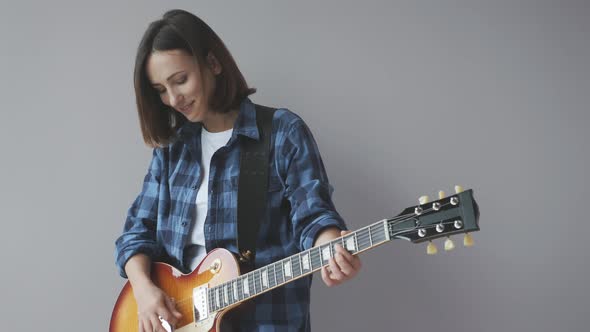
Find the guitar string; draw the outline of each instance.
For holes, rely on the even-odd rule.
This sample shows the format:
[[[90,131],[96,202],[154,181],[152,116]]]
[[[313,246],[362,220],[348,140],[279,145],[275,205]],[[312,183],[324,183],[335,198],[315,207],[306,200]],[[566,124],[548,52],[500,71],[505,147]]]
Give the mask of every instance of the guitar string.
[[[363,247],[367,244],[370,248],[370,240],[366,240],[369,238],[369,233],[368,231],[369,227],[375,227],[376,225],[380,227],[379,223],[387,222],[398,221],[394,225],[402,221],[411,220],[411,218],[406,218],[409,216],[413,216],[413,214],[405,214],[407,215],[402,215],[389,219],[385,219],[359,229],[341,237],[333,240],[329,242],[331,245],[342,241],[343,238],[349,237],[353,238],[354,234],[361,235],[357,237],[357,242],[359,247]],[[217,295],[212,295],[216,292],[221,288],[231,286],[229,287],[233,287],[236,280],[240,285],[247,276],[249,280],[256,284],[262,285],[261,279],[258,275],[260,274],[260,270],[264,269],[264,267],[247,273],[236,278],[231,281],[225,282],[210,288],[208,293],[208,299],[211,300]],[[276,277],[277,271],[276,265],[284,265],[278,263],[283,263],[288,260],[292,260],[292,257],[304,255],[306,253],[311,255],[311,250],[318,250],[321,246],[318,246],[299,253],[270,264],[266,266],[267,270],[272,264],[274,277]],[[318,262],[312,258],[310,258],[311,262],[311,266],[321,265],[313,271],[316,271],[322,267],[321,260]],[[190,301],[192,306],[192,297],[182,299],[176,302],[181,305],[185,302]],[[277,282],[273,287],[282,284],[290,279],[285,279],[284,273],[282,273],[283,277],[283,282]],[[260,293],[256,291],[257,286],[253,286],[255,293]],[[302,273],[297,276],[292,276],[291,279],[294,277],[298,277],[304,273]],[[237,294],[242,293],[243,295],[247,295],[242,291]],[[323,246],[328,246],[328,242],[327,244],[321,245]],[[238,299],[238,301],[243,301],[243,299]],[[301,262],[301,257],[299,257],[299,261]],[[246,296],[243,298],[247,298],[251,296]],[[312,272],[310,271],[305,272],[305,273]],[[267,289],[270,287],[266,287]],[[263,288],[264,286],[260,287]]]
[[[243,299],[237,299],[237,301],[232,301],[229,294],[231,294],[233,300],[234,299],[232,290],[226,289],[220,290],[219,285],[210,289],[208,296],[209,303],[213,304],[208,308],[210,312],[216,312],[224,309],[234,304],[246,300],[251,296],[248,296]],[[193,298],[188,298],[188,299],[184,301],[179,301],[176,306],[182,308],[190,306],[192,310],[192,302],[187,302]],[[413,227],[411,228],[404,229],[392,234],[392,238],[397,235],[414,229]],[[284,280],[284,282],[278,283],[276,285],[265,288],[279,287],[289,280]],[[315,272],[327,263],[313,270],[308,271],[304,273]],[[369,242],[366,242],[367,248],[371,248]],[[294,278],[301,277],[301,274],[297,276],[293,276],[292,280]],[[261,291],[256,293],[261,293],[266,289],[261,289]],[[220,306],[218,306],[214,303],[220,303]],[[240,286],[241,282],[238,282],[238,286]],[[216,292],[220,292],[222,294],[216,294]],[[227,294],[228,301],[225,300]],[[363,241],[367,241],[366,239]],[[312,266],[314,265],[312,262]],[[255,285],[254,288],[256,290]]]
[[[212,308],[218,307],[215,303],[223,304],[213,311],[218,311],[228,307],[228,306],[244,300],[265,290],[258,275],[264,267],[238,277],[231,281],[209,288],[207,296]],[[378,226],[380,231],[382,231],[380,223],[388,222],[394,225],[414,219],[414,214],[407,214],[390,219],[386,219],[369,225],[322,245],[294,255],[270,264],[266,267],[268,273],[268,267],[272,265],[274,277],[276,277],[276,269],[275,265],[282,265],[283,261],[292,260],[292,257],[308,253],[311,267],[310,271],[306,271],[305,274],[316,271],[329,264],[322,264],[321,258],[314,259],[311,255],[311,251],[315,249],[319,253],[316,255],[320,257],[319,248],[331,246],[339,242],[343,242],[343,238],[357,236],[357,250],[354,254],[358,253],[358,248],[365,248],[361,250],[369,249],[372,245],[372,235],[369,230],[372,227]],[[253,287],[248,283],[249,288],[254,288],[254,294],[247,295],[243,292],[238,292],[238,297],[237,301],[225,301],[225,296],[229,293],[234,300],[233,291],[221,288],[233,287],[237,280],[238,288],[242,283],[246,277],[254,283]],[[177,301],[177,306],[183,307],[190,305],[192,308],[192,297]],[[266,287],[266,289],[280,286],[293,278],[297,278],[304,274],[302,270],[302,273],[296,276],[292,275],[291,279],[286,279],[283,273],[283,282],[277,282],[274,286]],[[400,234],[416,228],[413,227],[391,235]],[[261,286],[261,290],[257,291],[256,282]],[[239,293],[245,295],[243,299],[239,299]],[[422,213],[429,212],[429,208]],[[378,244],[386,241],[385,240],[378,242]],[[388,226],[387,231],[391,231]],[[315,265],[320,267],[314,268]],[[299,259],[301,265],[301,257]],[[280,268],[279,271],[284,272]],[[218,292],[222,294],[215,294]],[[412,217],[406,218],[408,216]]]
[[[277,271],[276,265],[280,265],[281,268],[284,262],[284,261],[291,260],[295,256],[300,256],[306,254],[310,254],[310,263],[312,270],[304,272],[307,273],[318,270],[322,267],[329,264],[322,264],[321,259],[320,258],[314,259],[310,251],[317,250],[323,246],[332,245],[338,242],[342,242],[342,239],[348,237],[352,238],[356,233],[358,247],[371,247],[371,241],[369,238],[370,235],[368,231],[369,227],[381,226],[377,224],[387,221],[389,222],[393,221],[397,221],[394,225],[402,221],[411,220],[411,218],[406,218],[406,216],[411,216],[411,214],[401,215],[391,219],[386,219],[366,226],[339,238],[333,240],[321,246],[315,247],[270,264],[266,266],[268,272],[269,267],[273,265],[273,272],[274,276],[270,277],[276,277]],[[246,277],[255,284],[257,283],[262,286],[261,277],[257,276],[264,267],[240,276],[230,281],[209,288],[208,293],[208,298],[210,301],[215,300],[217,295],[213,295],[223,287],[227,288],[230,284],[232,288],[237,280],[240,287]],[[189,305],[192,305],[192,297],[182,299],[176,302],[177,305],[183,306],[185,303],[190,301]],[[281,285],[290,279],[286,279],[284,273],[281,273],[283,281],[281,282],[277,282],[273,287],[277,287],[277,285]],[[292,276],[291,279],[299,277],[304,273],[303,272],[297,276]],[[248,295],[243,297],[245,298],[234,302],[242,301],[250,296]],[[254,286],[254,293],[258,293],[255,285]],[[316,268],[312,268],[318,264],[320,266]],[[244,295],[247,295],[243,292],[237,292]],[[301,257],[299,257],[300,265],[301,263]],[[277,269],[282,272],[282,269]],[[264,291],[264,286],[261,287]]]
[[[207,295],[210,305],[209,310],[213,312],[221,310],[229,306],[259,294],[265,291],[263,284],[260,279],[262,276],[262,271],[265,267],[268,274],[269,266],[273,265],[273,274],[277,274],[275,265],[281,265],[289,259],[291,264],[294,257],[299,256],[306,253],[303,252],[278,261],[267,266],[251,272],[249,278],[255,285],[251,287],[248,282],[248,288],[254,289],[254,294],[250,294],[241,299],[239,297],[239,293],[246,295],[243,291],[238,293],[238,299],[234,296],[236,291],[233,287],[237,284],[240,285],[240,279],[245,279],[246,274],[235,279],[210,288]],[[311,250],[329,246],[334,247],[339,241],[343,246],[345,238],[357,235],[357,251],[367,245],[363,250],[368,249],[374,245],[369,229],[377,226],[379,231],[386,230],[380,228],[385,221],[392,227],[401,222],[415,219],[412,214],[412,218],[402,219],[406,216],[400,216],[390,219],[386,219],[364,227],[358,230],[329,242],[321,246],[309,250],[306,254],[311,254]],[[311,270],[304,273],[307,274],[316,271],[329,264],[321,264],[321,257],[315,260],[311,257]],[[280,270],[283,277],[283,281],[272,286],[267,286],[266,289],[278,287],[292,279],[297,278],[304,274],[302,270],[299,275],[293,275],[288,280],[281,269]],[[397,232],[390,234],[390,239],[395,237],[400,234],[415,230],[416,226],[401,230]],[[192,301],[192,297],[185,300],[178,301],[180,306],[190,305],[192,303],[184,303],[182,302]],[[320,267],[313,269],[314,263],[318,263]],[[387,226],[386,231],[391,233],[391,228]],[[386,239],[380,240],[377,244],[383,243]],[[433,209],[427,209],[423,213],[431,211]],[[298,257],[300,266],[302,257]],[[256,287],[256,283],[258,283],[260,290]],[[398,222],[393,222],[396,218]],[[224,301],[227,297],[228,301]],[[219,303],[219,306],[214,303]]]
[[[250,273],[249,279],[256,285],[247,288],[254,288],[255,293],[259,293],[269,288],[282,286],[282,284],[294,278],[300,277],[301,275],[310,273],[318,270],[322,267],[328,265],[328,263],[322,264],[319,252],[317,259],[309,258],[311,261],[310,265],[313,266],[319,265],[319,267],[315,269],[308,269],[309,271],[302,270],[300,274],[294,275],[290,278],[286,277],[284,273],[282,273],[283,277],[283,282],[278,282],[274,285],[265,287],[261,281],[262,276],[258,276],[261,271],[256,271],[259,273]],[[226,302],[225,299],[226,292],[230,293],[233,300],[235,298],[233,290],[227,290],[223,289],[221,296],[214,293],[220,292],[220,288],[226,287],[230,284],[232,288],[235,282],[243,282],[244,276],[249,274],[245,274],[233,280],[210,288],[208,293],[208,301],[214,303],[218,302],[216,297],[220,296],[219,303],[223,303],[222,307],[216,311],[223,309],[223,308],[243,300],[243,299],[239,299],[239,293],[245,294],[244,299],[249,297],[245,292],[238,292],[238,297],[237,301],[233,301]],[[360,229],[354,232],[355,234],[348,234],[340,238],[330,241],[329,245],[333,245],[341,241],[348,236],[352,238],[356,234],[357,236],[357,240],[358,248],[363,248],[367,249],[371,247],[372,240],[369,239],[370,235],[368,231],[368,227],[373,227],[378,226],[382,232],[380,221],[375,224],[366,226],[366,228]],[[176,302],[178,307],[191,306],[192,308],[192,296]],[[290,259],[284,259],[270,264],[266,267],[269,273],[268,266],[273,265],[273,272],[270,274],[276,274],[276,265],[283,266],[282,262]],[[314,249],[319,251],[320,246],[310,250],[310,251]],[[302,258],[299,256],[299,262],[301,265]],[[258,288],[261,288],[260,292],[257,292]],[[262,286],[257,288],[256,284]],[[328,243],[322,246],[327,247]],[[305,253],[299,253],[299,255],[304,254]],[[310,255],[310,252],[306,253]],[[225,303],[229,303],[226,306]],[[382,224],[385,220],[381,222]],[[290,257],[298,256],[296,255]],[[270,279],[272,279],[271,275]]]
[[[357,235],[357,250],[352,255],[358,254],[359,248],[369,249],[375,245],[383,243],[386,239],[376,243],[372,239],[373,234],[370,233],[369,228],[377,226],[381,223],[389,223],[390,226],[394,226],[405,221],[409,221],[416,218],[415,213],[409,213],[389,219],[385,219],[363,227],[357,230],[319,246],[311,248],[263,267],[239,276],[230,281],[225,282],[207,289],[206,295],[210,304],[220,303],[221,307],[209,312],[214,312],[222,310],[236,303],[246,300],[259,294],[270,288],[279,287],[291,280],[312,272],[316,272],[330,263],[322,264],[321,257],[314,261],[311,252],[314,250],[318,250],[323,247],[333,246],[345,238]],[[284,266],[283,261],[291,260],[295,256],[299,256],[309,254],[310,266],[309,270],[296,276],[292,275],[289,279],[285,279],[284,272],[280,269],[283,278],[283,282],[278,282],[273,286],[263,288],[261,280],[262,276],[258,276],[264,268],[268,268],[273,265],[273,273],[276,278],[276,265]],[[246,277],[254,283],[252,287],[248,282],[248,288],[254,288],[254,294],[250,294],[241,299],[237,299],[233,303],[225,302],[225,293],[223,288],[233,287],[235,281],[239,287]],[[193,297],[188,297],[175,302],[178,307],[192,306]],[[398,235],[410,231],[415,230],[419,225],[390,234],[390,239],[394,238]],[[425,214],[433,210],[433,208],[424,209],[422,214]],[[257,292],[256,281],[260,285],[261,290]],[[225,291],[235,299],[234,294],[228,290]],[[222,293],[217,301],[216,291]],[[441,204],[441,208],[449,204],[451,203]],[[388,225],[387,232],[392,233]],[[320,265],[316,269],[314,262]],[[246,295],[242,290],[241,294]],[[316,255],[320,256],[321,252]],[[301,257],[299,259],[301,265]]]

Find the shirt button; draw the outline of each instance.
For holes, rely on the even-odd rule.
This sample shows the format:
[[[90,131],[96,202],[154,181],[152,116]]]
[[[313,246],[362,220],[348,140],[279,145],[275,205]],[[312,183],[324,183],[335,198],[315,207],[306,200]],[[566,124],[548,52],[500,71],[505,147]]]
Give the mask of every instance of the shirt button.
[[[184,227],[188,226],[187,225],[187,222],[185,221],[184,221],[180,224]]]
[[[197,190],[198,189],[196,185],[192,186],[193,191],[194,190]]]

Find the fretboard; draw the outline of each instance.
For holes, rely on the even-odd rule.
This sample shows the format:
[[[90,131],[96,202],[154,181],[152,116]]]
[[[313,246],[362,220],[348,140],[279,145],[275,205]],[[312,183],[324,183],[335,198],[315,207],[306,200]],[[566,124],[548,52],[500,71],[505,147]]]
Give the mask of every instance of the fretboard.
[[[339,244],[352,254],[357,254],[389,241],[390,235],[388,228],[388,220],[385,219],[357,230],[324,244],[312,248],[252,271],[225,283],[213,287],[208,290],[208,299],[209,311],[213,312],[224,309],[232,305],[252,298],[270,290],[312,273],[327,265],[336,252],[335,245]]]

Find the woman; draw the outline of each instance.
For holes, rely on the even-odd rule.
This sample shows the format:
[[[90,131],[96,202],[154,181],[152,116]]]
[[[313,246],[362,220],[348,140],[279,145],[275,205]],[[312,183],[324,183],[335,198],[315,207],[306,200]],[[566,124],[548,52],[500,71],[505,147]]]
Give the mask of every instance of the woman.
[[[181,10],[170,10],[162,18],[150,24],[141,41],[136,58],[134,80],[138,113],[145,143],[153,147],[153,157],[140,193],[129,209],[123,233],[116,241],[116,262],[121,275],[129,279],[138,307],[139,331],[164,331],[158,316],[174,325],[180,317],[173,301],[150,280],[150,266],[152,261],[163,261],[186,273],[194,269],[209,250],[222,247],[237,253],[236,232],[237,180],[239,173],[240,139],[258,139],[254,105],[248,97],[257,90],[248,87],[231,55],[223,43],[207,24],[192,14]],[[278,109],[274,114],[272,125],[267,213],[260,226],[254,265],[260,267],[344,235],[345,224],[335,209],[331,199],[332,190],[312,134],[300,117],[286,109]],[[250,313],[238,317],[233,329],[264,331],[310,330],[309,307],[311,276],[307,276],[256,297]],[[339,246],[335,255],[321,272],[323,281],[329,286],[340,284],[356,275],[361,265],[360,260]]]

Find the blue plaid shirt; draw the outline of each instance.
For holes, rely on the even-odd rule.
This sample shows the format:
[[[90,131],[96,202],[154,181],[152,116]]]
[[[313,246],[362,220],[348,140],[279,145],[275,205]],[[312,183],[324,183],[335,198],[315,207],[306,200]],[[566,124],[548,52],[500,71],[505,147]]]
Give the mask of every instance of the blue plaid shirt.
[[[345,223],[335,209],[331,196],[333,189],[329,182],[317,146],[309,129],[302,119],[291,111],[283,108],[274,113],[270,157],[270,173],[267,211],[260,225],[255,265],[258,268],[312,247],[316,236],[320,230],[330,226],[346,229]],[[121,276],[126,278],[124,267],[129,258],[138,253],[148,254],[152,260],[169,263],[185,273],[189,273],[183,256],[196,210],[195,201],[203,171],[200,162],[201,147],[200,136],[201,124],[188,122],[178,130],[178,139],[166,147],[153,149],[153,157],[143,183],[142,190],[129,209],[122,234],[116,241],[116,262]],[[237,193],[239,170],[240,145],[238,141],[240,135],[259,140],[254,103],[248,98],[244,98],[230,140],[213,155],[210,167],[208,212],[204,227],[206,252],[221,246],[237,254]],[[311,276],[306,276],[254,298],[254,314],[240,320],[240,331],[310,331],[309,311]]]

